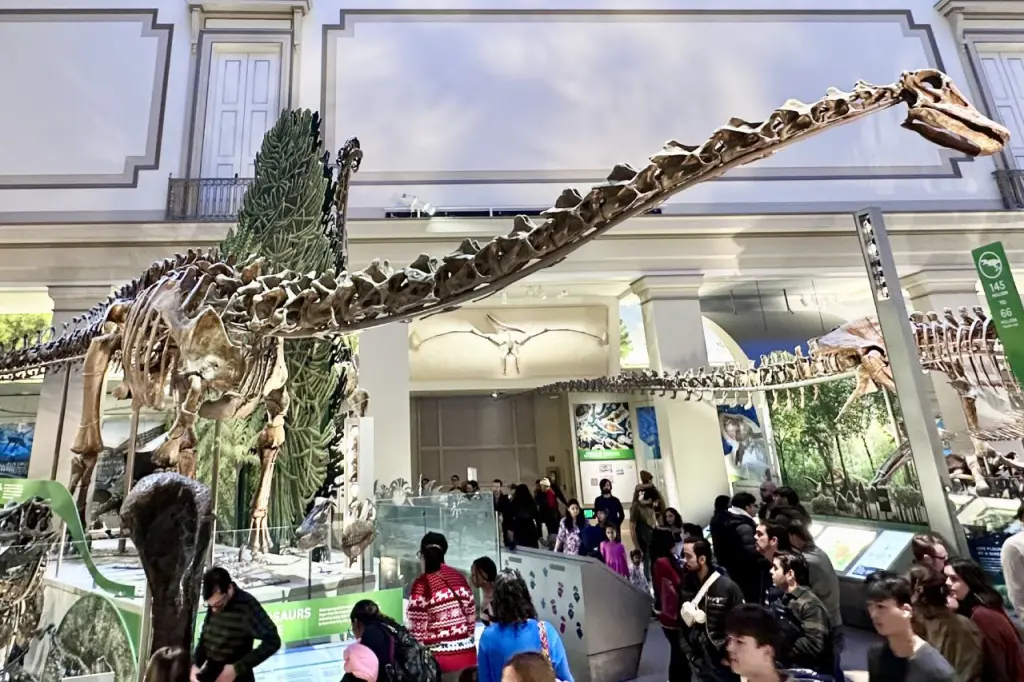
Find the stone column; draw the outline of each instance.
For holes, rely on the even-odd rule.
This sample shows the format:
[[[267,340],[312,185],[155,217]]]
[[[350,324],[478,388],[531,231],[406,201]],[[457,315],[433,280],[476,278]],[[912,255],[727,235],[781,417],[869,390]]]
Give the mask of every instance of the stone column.
[[[977,290],[977,276],[973,269],[947,270],[926,270],[901,278],[901,284],[908,295],[910,309],[925,313],[933,311],[942,314],[945,307],[955,311],[963,305],[970,309],[982,302]],[[955,433],[954,450],[961,452],[971,452],[972,444],[966,433],[967,427],[959,396],[950,386],[946,375],[935,372],[929,372],[930,402],[942,417],[945,429]]]
[[[40,392],[35,427],[35,432],[28,474],[30,479],[53,479],[67,485],[70,479],[71,462],[74,455],[70,451],[81,416],[83,400],[83,387],[80,366],[71,370],[63,421],[60,420],[65,374],[65,369],[55,369],[45,376]],[[53,325],[59,334],[64,323],[85,312],[107,298],[112,288],[108,286],[53,285],[48,287],[47,293],[53,302]],[[60,447],[56,459],[56,476],[53,475],[58,434],[60,434]]]
[[[367,416],[373,418],[375,460],[374,469],[377,480],[386,483],[400,477],[411,482],[412,470],[411,440],[410,380],[408,325],[392,323],[360,332],[358,349],[359,367],[359,386],[369,392],[369,408]]]
[[[711,518],[715,496],[731,492],[722,447],[716,406],[704,403],[655,397],[654,401],[666,480],[666,495],[670,504],[676,507],[687,522],[705,524]],[[698,294],[703,275],[674,275],[670,276],[645,276],[630,285],[640,299],[651,368],[658,371],[682,371],[708,365],[707,354]]]

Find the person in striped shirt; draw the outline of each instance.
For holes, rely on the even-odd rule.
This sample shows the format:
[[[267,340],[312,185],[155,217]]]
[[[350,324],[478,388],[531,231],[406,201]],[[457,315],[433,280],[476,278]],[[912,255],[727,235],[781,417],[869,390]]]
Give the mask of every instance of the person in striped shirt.
[[[423,572],[412,584],[407,615],[410,631],[416,640],[431,650],[436,660],[444,682],[457,680],[460,671],[477,665],[475,637],[476,608],[474,595],[466,579],[460,572],[443,562],[449,545],[443,534],[429,531],[422,539],[419,555]]]
[[[193,659],[190,682],[254,682],[254,669],[277,651],[282,643],[275,624],[260,604],[253,596],[237,587],[225,569],[215,566],[203,576],[203,596],[208,608]],[[253,649],[255,639],[260,641],[260,645]]]

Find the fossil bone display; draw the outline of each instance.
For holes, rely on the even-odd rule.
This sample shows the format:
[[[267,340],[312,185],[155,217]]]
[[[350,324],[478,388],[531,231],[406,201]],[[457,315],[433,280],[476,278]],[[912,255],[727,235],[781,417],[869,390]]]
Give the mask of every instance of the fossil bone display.
[[[44,501],[33,498],[19,504],[13,503],[0,510],[0,666],[6,666],[11,649],[17,644],[24,645],[41,634],[37,629],[41,615],[42,583],[46,568],[50,546],[56,539],[52,510]]]
[[[789,100],[760,123],[733,119],[697,146],[671,141],[640,170],[617,164],[606,181],[583,194],[566,188],[538,223],[519,215],[510,232],[482,244],[468,238],[452,253],[439,259],[423,254],[407,267],[394,270],[387,261],[374,261],[363,270],[329,272],[267,272],[263,262],[239,254],[189,253],[161,261],[56,335],[51,331],[34,343],[0,353],[0,380],[23,379],[72,362],[84,364],[84,399],[80,427],[71,450],[79,455],[75,482],[83,503],[101,445],[100,410],[106,372],[113,361],[122,364],[125,379],[114,395],[133,400],[133,409],[161,408],[171,401],[177,413],[167,438],[156,453],[159,465],[177,469],[180,451],[190,448],[196,416],[220,420],[249,416],[260,401],[266,405],[268,422],[258,441],[262,452],[275,453],[284,440],[284,417],[289,404],[282,346],[288,339],[326,338],[449,310],[487,296],[561,260],[622,222],[649,211],[676,194],[834,127],[904,104],[910,108],[904,126],[938,144],[971,156],[994,154],[1004,148],[1010,133],[972,108],[945,73],[929,69],[903,73],[896,83],[878,86],[859,81],[849,93],[833,89],[813,104]],[[184,600],[155,613],[154,630],[168,633],[160,637],[187,647],[182,621],[194,614],[194,565],[148,563],[142,556],[149,580],[167,582],[170,571],[189,585]],[[138,545],[153,541],[152,519],[133,518],[130,495],[121,516],[131,520]],[[258,485],[256,511],[265,510],[271,482],[265,468]],[[264,512],[254,515],[256,542],[270,545]],[[195,541],[182,561],[202,562],[200,543]]]
[[[557,332],[577,334],[598,340],[603,345],[607,345],[608,341],[607,335],[601,336],[581,330],[568,328],[543,328],[537,332],[529,333],[523,329],[499,321],[492,314],[486,314],[486,320],[499,331],[492,333],[485,333],[475,329],[446,331],[418,341],[413,335],[409,339],[413,350],[417,350],[430,341],[443,337],[453,335],[471,335],[489,342],[502,352],[502,375],[508,376],[510,361],[515,375],[520,374],[520,362],[519,353],[528,342],[545,334]]]
[[[840,417],[855,400],[881,387],[895,393],[895,385],[885,351],[885,343],[876,319],[866,317],[846,323],[831,332],[808,342],[809,356],[804,357],[798,347],[794,355],[774,355],[746,368],[731,366],[682,372],[643,372],[549,384],[537,390],[544,392],[638,393],[726,404],[749,404],[751,394],[764,390],[791,401],[795,391],[803,405],[808,387],[845,378],[856,378],[856,386],[841,410]],[[975,452],[963,456],[980,495],[988,492],[992,466],[1011,466],[992,459],[984,442],[1024,438],[1024,411],[1021,407],[1020,386],[1009,367],[994,324],[980,305],[970,311],[965,307],[944,310],[942,314],[913,312],[908,320],[923,369],[944,374],[960,397]],[[994,399],[1006,406],[1003,422],[992,428],[981,428],[976,401]],[[873,484],[883,483],[912,458],[909,446],[901,448],[879,468]]]

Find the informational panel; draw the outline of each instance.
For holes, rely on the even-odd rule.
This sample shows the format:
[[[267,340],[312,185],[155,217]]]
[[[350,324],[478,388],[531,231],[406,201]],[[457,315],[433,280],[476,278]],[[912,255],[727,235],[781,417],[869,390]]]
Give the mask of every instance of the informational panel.
[[[609,479],[612,483],[614,495],[627,504],[631,499],[638,480],[634,434],[630,416],[630,405],[626,402],[580,403],[573,405],[574,421],[574,435],[581,485],[580,496],[585,503],[590,503],[601,494],[599,482],[603,479]]]
[[[829,557],[837,573],[844,573],[858,557],[878,536],[878,531],[871,529],[842,525],[829,525],[816,539],[816,543]]]
[[[872,544],[867,548],[846,573],[847,577],[862,579],[880,570],[889,570],[908,546],[913,537],[913,533],[905,531],[883,530]]]
[[[34,423],[22,422],[0,424],[0,477],[21,478],[27,476],[34,435]]]
[[[717,409],[723,447],[730,483],[735,484],[743,482],[752,484],[748,487],[760,486],[772,468],[767,441],[755,408],[736,405],[719,405]]]
[[[584,504],[592,504],[595,499],[601,495],[600,484],[601,479],[609,479],[612,483],[612,494],[623,501],[624,506],[628,506],[638,482],[637,466],[635,460],[610,460],[606,461],[579,461],[581,484],[581,498]]]

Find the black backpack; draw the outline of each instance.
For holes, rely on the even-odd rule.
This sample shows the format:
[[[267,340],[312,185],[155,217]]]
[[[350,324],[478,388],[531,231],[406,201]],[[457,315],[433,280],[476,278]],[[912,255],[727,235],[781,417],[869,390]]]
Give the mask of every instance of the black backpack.
[[[392,662],[386,666],[390,682],[440,682],[440,673],[438,665],[431,651],[415,639],[407,629],[398,623],[382,621],[382,625],[392,638]]]

